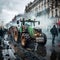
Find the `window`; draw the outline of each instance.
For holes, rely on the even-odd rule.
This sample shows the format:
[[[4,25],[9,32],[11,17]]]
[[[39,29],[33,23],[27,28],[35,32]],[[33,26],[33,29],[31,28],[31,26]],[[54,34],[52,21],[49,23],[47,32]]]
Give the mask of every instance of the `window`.
[[[53,9],[53,15],[55,18],[55,9]]]

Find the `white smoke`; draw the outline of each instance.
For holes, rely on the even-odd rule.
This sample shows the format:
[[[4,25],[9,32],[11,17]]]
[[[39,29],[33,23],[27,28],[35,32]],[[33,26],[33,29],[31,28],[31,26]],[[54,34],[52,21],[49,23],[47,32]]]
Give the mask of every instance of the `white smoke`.
[[[13,17],[17,14],[22,13],[23,14],[24,13],[25,5],[27,5],[30,1],[34,1],[32,0],[0,0],[0,23],[3,19],[4,23],[6,23],[12,20]]]

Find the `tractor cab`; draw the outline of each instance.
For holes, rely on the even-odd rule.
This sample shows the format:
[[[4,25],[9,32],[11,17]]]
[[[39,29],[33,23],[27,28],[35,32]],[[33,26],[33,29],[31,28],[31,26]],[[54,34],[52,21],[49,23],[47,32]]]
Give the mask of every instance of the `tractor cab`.
[[[34,19],[34,21],[30,19],[28,20],[24,20],[24,19],[20,22],[22,22],[21,26],[22,25],[20,28],[21,36],[21,43],[23,47],[24,45],[24,47],[28,45],[30,45],[28,44],[32,41],[31,40],[41,45],[45,45],[47,40],[46,34],[41,31],[43,30],[39,28],[35,28],[35,25],[37,24],[34,24],[38,22],[38,25],[40,25],[40,21],[35,21]]]
[[[34,34],[34,27],[36,22],[38,22],[39,25],[40,23],[40,21],[34,21],[30,19],[26,20],[22,19],[24,20],[20,21],[21,22],[20,33],[24,32],[29,33],[32,38]]]
[[[38,22],[40,21],[34,21],[30,19],[28,20],[24,20],[24,18],[21,22],[20,20],[21,24],[20,30],[21,36],[21,42],[22,46],[26,46],[28,42],[28,44],[32,41],[30,40],[34,38],[35,31],[36,30],[32,27],[36,25],[35,24],[36,22],[40,23]]]

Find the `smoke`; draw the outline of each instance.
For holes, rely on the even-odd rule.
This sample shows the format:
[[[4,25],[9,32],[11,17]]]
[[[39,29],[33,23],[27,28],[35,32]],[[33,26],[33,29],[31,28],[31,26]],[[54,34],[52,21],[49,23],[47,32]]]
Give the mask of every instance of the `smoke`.
[[[31,2],[29,1],[34,1],[32,0],[0,0],[0,23],[2,19],[3,20],[5,24],[12,20],[12,18],[16,15],[20,13],[23,14],[24,13],[25,5],[27,5],[27,3]]]

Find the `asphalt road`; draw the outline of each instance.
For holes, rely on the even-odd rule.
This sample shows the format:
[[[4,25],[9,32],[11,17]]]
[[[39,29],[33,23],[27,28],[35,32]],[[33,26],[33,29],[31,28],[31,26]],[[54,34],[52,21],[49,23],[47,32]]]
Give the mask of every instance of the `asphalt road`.
[[[29,52],[25,50],[28,50],[28,49],[23,49],[21,45],[14,42],[12,42],[12,44],[10,44],[10,47],[15,50],[16,53],[22,58],[22,60],[33,60],[34,59],[34,60],[60,60],[59,56],[60,57],[60,45],[58,45],[59,44],[57,39],[55,40],[55,44],[54,45],[52,45],[52,39],[47,39],[47,42],[45,46],[39,46],[39,48],[37,48],[37,51],[32,51],[32,53]],[[9,53],[10,54],[11,59],[13,58],[13,59],[15,59],[14,54],[13,54],[14,52],[13,53],[11,49],[10,50],[8,50]],[[17,46],[14,46],[16,44]],[[39,59],[36,58],[39,58]],[[35,57],[37,57],[35,58]],[[33,45],[33,44],[32,44]],[[33,49],[34,49],[34,48]],[[7,50],[6,50],[7,51]],[[7,52],[6,52],[7,53]],[[11,52],[11,53],[10,52]],[[4,53],[5,54],[5,53]]]

